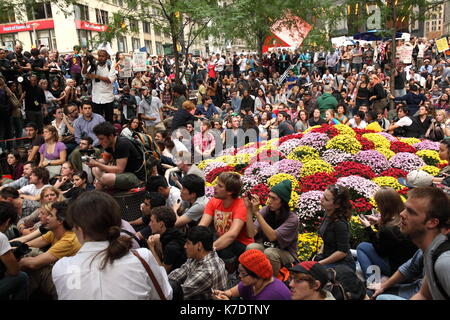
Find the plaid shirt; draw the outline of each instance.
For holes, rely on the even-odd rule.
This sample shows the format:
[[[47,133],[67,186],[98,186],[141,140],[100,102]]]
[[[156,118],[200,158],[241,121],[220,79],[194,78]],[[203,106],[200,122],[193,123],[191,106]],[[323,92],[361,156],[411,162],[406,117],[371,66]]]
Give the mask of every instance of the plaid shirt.
[[[201,260],[188,259],[186,263],[179,268],[173,271],[169,275],[169,280],[174,281],[181,285],[185,301],[186,300],[212,300],[211,289],[226,290],[228,280],[224,262],[219,258],[216,252],[211,252]]]

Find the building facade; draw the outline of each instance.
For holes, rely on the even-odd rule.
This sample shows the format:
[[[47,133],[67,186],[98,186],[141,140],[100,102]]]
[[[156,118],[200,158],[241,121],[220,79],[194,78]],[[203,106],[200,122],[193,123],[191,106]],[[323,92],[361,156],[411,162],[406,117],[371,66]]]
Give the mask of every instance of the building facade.
[[[91,42],[98,33],[106,30],[108,23],[112,21],[114,13],[119,11],[125,5],[123,0],[107,0],[110,2],[94,0],[81,0],[63,10],[54,2],[49,1],[38,3],[31,8],[11,10],[0,14],[0,46],[11,50],[16,42],[22,43],[26,51],[34,46],[39,47],[43,45],[53,50],[57,50],[61,53],[71,52],[76,44],[92,48]],[[141,21],[126,21],[127,25],[138,31],[112,40],[112,48],[114,52],[122,52],[129,53],[144,48],[150,55],[164,55],[164,47],[168,47],[172,44],[170,37],[154,27],[151,22]],[[152,14],[156,14],[157,10],[153,8]],[[27,12],[23,14],[14,11]]]

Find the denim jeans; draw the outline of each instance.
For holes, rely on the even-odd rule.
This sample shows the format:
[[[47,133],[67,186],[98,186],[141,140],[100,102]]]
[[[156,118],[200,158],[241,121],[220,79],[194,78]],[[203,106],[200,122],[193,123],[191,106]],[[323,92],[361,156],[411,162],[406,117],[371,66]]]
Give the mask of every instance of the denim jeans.
[[[28,300],[28,292],[29,280],[28,276],[25,272],[21,272],[16,276],[11,276],[7,275],[2,279],[0,281],[0,300],[7,299],[7,300],[11,297],[12,300]]]
[[[384,294],[377,296],[376,300],[406,300],[408,299],[402,298],[402,297],[389,294]]]
[[[363,242],[358,245],[357,250],[357,259],[361,266],[362,271],[366,279],[372,274],[367,274],[367,269],[372,265],[377,265],[380,269],[382,275],[389,276],[391,275],[391,269],[389,263],[387,259],[379,256],[376,252],[372,244],[367,242]]]

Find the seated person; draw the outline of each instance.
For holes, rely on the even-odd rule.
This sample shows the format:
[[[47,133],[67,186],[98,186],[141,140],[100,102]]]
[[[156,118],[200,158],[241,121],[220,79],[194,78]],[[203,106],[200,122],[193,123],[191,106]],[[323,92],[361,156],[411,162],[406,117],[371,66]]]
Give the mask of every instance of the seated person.
[[[169,186],[166,179],[162,176],[153,176],[148,179],[146,189],[151,192],[157,192],[161,193],[166,200],[166,206],[171,207],[175,212],[178,208],[178,206],[181,202],[180,189],[173,186]]]
[[[66,161],[67,157],[67,148],[65,144],[58,141],[59,137],[57,129],[53,126],[50,125],[43,128],[43,135],[45,143],[39,148],[40,158],[39,166],[47,169],[50,174],[50,178],[52,178],[60,173],[61,169],[61,165]]]
[[[164,175],[167,180],[170,184],[175,186],[180,189],[182,188],[180,181],[180,175],[182,179],[186,175],[192,174],[196,175],[205,180],[205,175],[202,170],[201,170],[193,163],[192,159],[192,153],[183,151],[176,156],[174,160],[176,167],[166,170]]]
[[[228,270],[231,274],[236,271],[236,262],[238,257],[244,252],[246,248],[253,240],[247,233],[245,226],[247,217],[247,213],[244,201],[239,197],[242,187],[242,181],[238,174],[229,172],[225,172],[219,175],[217,184],[214,188],[214,198],[210,199],[207,204],[199,225],[209,227],[211,223],[214,223],[214,227],[216,234],[216,239],[214,243],[214,247],[221,258],[225,261]]]
[[[90,191],[94,190],[94,187],[90,184],[87,183],[87,173],[84,171],[77,171],[72,175],[73,183],[72,188],[64,192],[63,193],[63,194],[66,199],[70,199],[74,198],[80,194],[81,193],[86,191]]]
[[[20,268],[7,237],[4,233],[13,224],[17,221],[17,213],[12,204],[4,202],[0,202],[0,261],[5,269],[0,271],[0,300],[28,300],[28,277],[26,273],[20,271]]]
[[[273,271],[270,262],[265,255],[260,250],[251,249],[244,252],[239,258],[239,265],[238,270],[240,279],[240,283],[232,288],[225,291],[215,290],[214,293],[214,298],[218,300],[228,300],[239,297],[243,300],[291,300],[291,293],[288,287],[281,281],[273,276]]]
[[[39,288],[44,293],[56,299],[56,291],[51,276],[53,264],[63,257],[75,255],[81,247],[76,235],[72,230],[72,226],[66,221],[66,217],[67,203],[63,202],[57,202],[52,205],[52,210],[47,217],[47,229],[50,231],[37,239],[27,242],[28,246],[34,248],[43,248],[50,245],[50,248],[45,252],[33,257],[23,257],[19,263],[21,269],[27,272],[30,278],[30,291],[32,292]]]
[[[336,300],[330,292],[324,289],[325,286],[328,282],[328,273],[325,267],[324,267],[315,261],[304,261],[289,269],[290,273],[290,280],[289,284],[292,294],[292,300]]]
[[[151,209],[166,205],[166,199],[158,192],[146,192],[144,201],[141,206],[142,217],[130,222],[130,225],[134,227],[137,231],[136,235],[140,240],[147,239],[153,233],[149,225],[150,221]]]
[[[366,115],[365,114],[363,111],[358,111],[354,116],[353,118],[349,120],[349,126],[353,128],[364,129],[367,125],[366,121],[364,120]]]
[[[228,281],[227,273],[224,263],[213,249],[213,232],[207,227],[196,226],[188,230],[185,247],[188,260],[179,268],[174,270],[168,275],[170,283],[174,291],[174,299],[195,300],[210,300],[212,297],[212,289],[223,290],[227,289]]]
[[[35,201],[39,200],[41,192],[44,188],[49,186],[49,177],[50,179],[49,171],[45,168],[39,167],[35,167],[37,168],[32,169],[31,176],[30,174],[29,184],[23,187],[18,190],[21,198],[29,200],[35,200]]]
[[[150,225],[153,234],[148,239],[147,243],[155,258],[159,265],[165,268],[168,274],[172,270],[180,267],[186,260],[186,255],[184,249],[184,245],[186,241],[184,232],[174,227],[176,219],[176,214],[170,207],[162,206],[152,209]]]
[[[411,129],[412,129],[413,121],[408,115],[409,114],[409,110],[407,107],[403,106],[399,106],[398,108],[397,106],[397,121],[394,121],[390,126],[388,130],[390,134],[393,134],[394,136],[403,137],[414,137],[414,131],[413,133]]]
[[[82,136],[80,140],[79,146],[71,153],[69,157],[69,161],[73,164],[74,170],[78,171],[85,170],[88,175],[88,179],[89,183],[93,182],[91,169],[87,166],[86,162],[82,161],[82,156],[91,156],[95,158],[99,158],[101,154],[100,149],[93,147],[93,139],[88,136]]]
[[[182,187],[181,192],[181,198],[183,201],[180,208],[181,210],[181,214],[177,216],[175,227],[180,228],[186,226],[186,225],[193,226],[197,225],[203,215],[204,210],[208,201],[205,195],[205,181],[201,178],[193,174],[189,174],[184,177],[181,182]]]
[[[3,188],[11,187],[15,189],[19,189],[29,184],[29,180],[32,170],[32,169],[36,167],[35,163],[31,161],[29,161],[24,164],[23,169],[23,174],[21,178],[12,182],[5,184],[4,185],[0,187],[0,190],[5,189]]]
[[[50,184],[51,184],[56,188],[62,191],[66,191],[73,187],[73,183],[72,182],[74,170],[73,165],[71,162],[67,161],[66,162],[62,164],[60,174],[50,179]]]
[[[247,250],[252,249],[263,251],[271,263],[275,278],[281,268],[298,261],[297,256],[297,245],[299,225],[298,215],[291,211],[289,207],[289,202],[291,198],[292,185],[290,180],[284,180],[271,189],[268,198],[268,205],[260,210],[260,201],[258,195],[251,195],[251,199],[245,198],[247,210],[247,219],[246,226],[248,235],[255,238],[255,243],[247,245]],[[256,221],[253,221],[253,216],[256,216]]]
[[[90,159],[86,164],[93,169],[92,171],[97,180],[95,186],[97,190],[101,190],[105,188],[109,189],[128,190],[139,186],[144,179],[146,174],[145,169],[143,155],[130,140],[124,137],[115,136],[115,129],[113,125],[108,122],[104,122],[95,126],[93,130],[98,138],[99,142],[105,150],[109,157],[109,160],[104,159],[98,160]]]
[[[31,122],[25,125],[25,131],[27,136],[26,145],[24,146],[28,147],[28,161],[31,161],[37,165],[39,161],[39,150],[41,146],[45,143],[44,137],[42,135],[38,134],[38,127],[36,123]]]

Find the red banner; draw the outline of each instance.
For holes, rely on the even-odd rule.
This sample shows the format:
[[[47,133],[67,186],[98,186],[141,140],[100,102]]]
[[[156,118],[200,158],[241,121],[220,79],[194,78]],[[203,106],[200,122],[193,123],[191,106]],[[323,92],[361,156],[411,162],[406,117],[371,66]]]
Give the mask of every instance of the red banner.
[[[75,24],[77,29],[88,30],[100,32],[102,32],[106,31],[107,27],[106,25],[102,25],[86,21],[75,20]]]
[[[49,20],[42,20],[32,21],[21,24],[6,24],[0,25],[0,34],[14,33],[26,31],[33,31],[33,24],[36,31],[37,30],[54,29],[54,23],[53,19]]]

